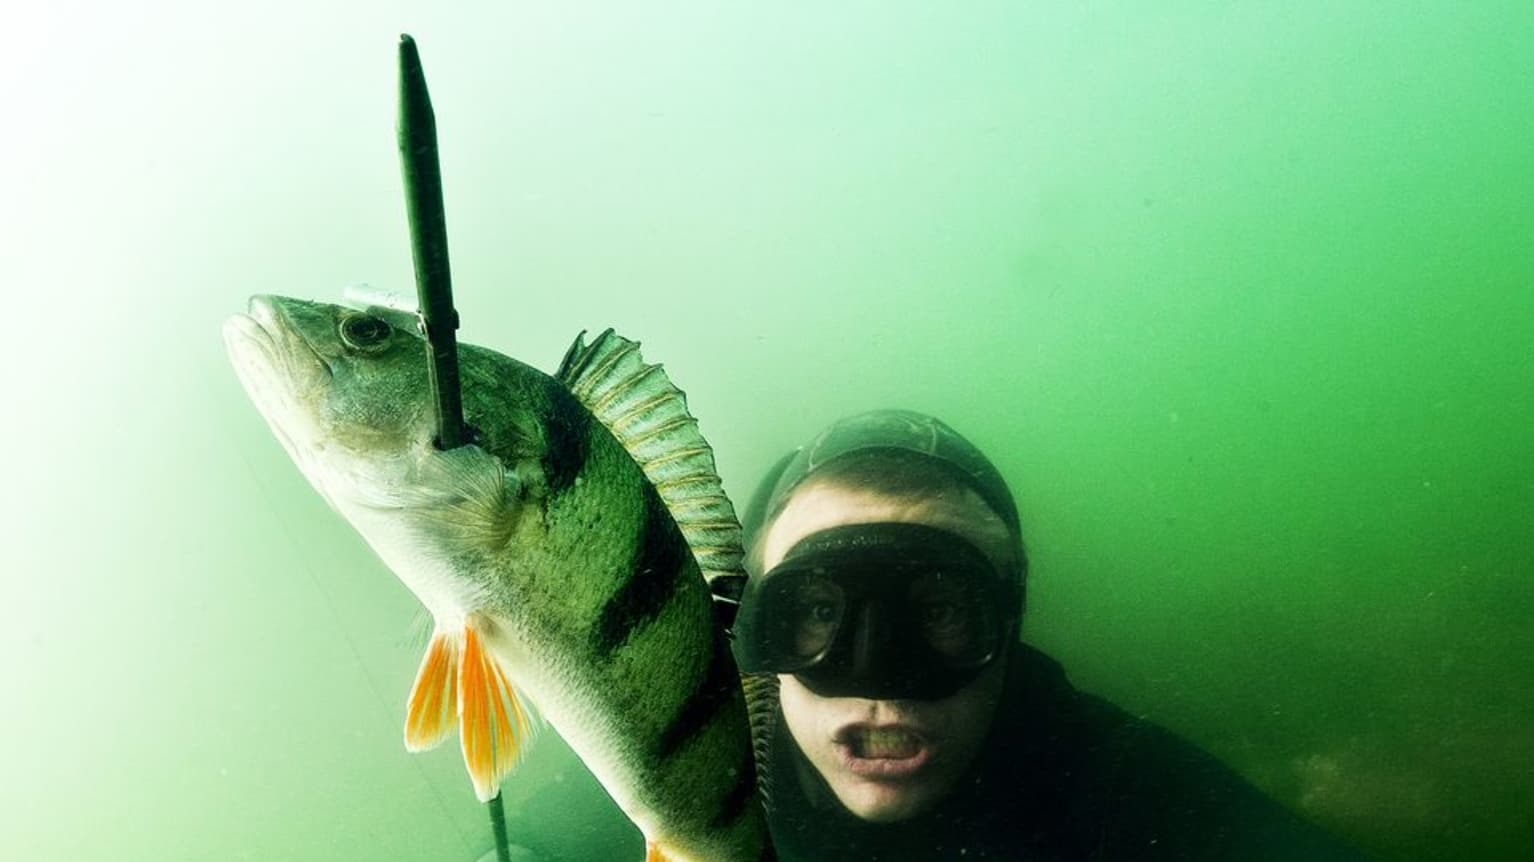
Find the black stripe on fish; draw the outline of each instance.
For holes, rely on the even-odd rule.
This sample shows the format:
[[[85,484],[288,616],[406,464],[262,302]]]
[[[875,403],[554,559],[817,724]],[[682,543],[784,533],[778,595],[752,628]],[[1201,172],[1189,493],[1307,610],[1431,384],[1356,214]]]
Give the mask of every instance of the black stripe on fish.
[[[740,685],[740,678],[729,643],[716,632],[707,672],[683,702],[659,741],[656,754],[659,761],[671,757],[723,715],[728,716],[726,709],[733,704]],[[746,813],[758,787],[754,752],[750,745],[742,746],[742,755],[733,772],[735,780],[712,819],[712,828],[725,828]]]
[[[739,676],[729,645],[715,630],[712,652],[706,673],[691,693],[679,705],[678,710],[660,739],[656,754],[659,759],[668,758],[709,725],[723,707],[731,703],[740,685]]]
[[[735,781],[730,790],[721,801],[720,806],[710,824],[713,829],[724,829],[748,812],[748,805],[754,800],[758,784],[755,763],[751,748],[746,746],[743,757],[734,770]]]
[[[546,428],[543,464],[547,491],[556,493],[572,485],[584,465],[587,456],[592,417],[573,395],[562,387],[551,386],[549,403],[545,418]]]
[[[594,652],[604,657],[628,640],[634,630],[655,618],[675,593],[682,573],[693,560],[690,549],[657,493],[647,485],[644,490],[645,523],[630,575],[604,606],[592,634]]]

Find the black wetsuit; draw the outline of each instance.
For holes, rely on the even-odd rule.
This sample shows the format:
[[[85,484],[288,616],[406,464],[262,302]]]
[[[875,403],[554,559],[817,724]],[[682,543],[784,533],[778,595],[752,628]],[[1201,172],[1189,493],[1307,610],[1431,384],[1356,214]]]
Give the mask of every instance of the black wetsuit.
[[[851,816],[810,768],[780,719],[773,746],[771,826],[780,861],[833,860],[837,862],[927,860],[1355,860],[1363,857],[1259,792],[1227,767],[1189,742],[1071,686],[1058,663],[1030,647],[1018,645],[1010,658],[1006,688],[991,734],[972,774],[936,811],[896,824],[871,824]]]

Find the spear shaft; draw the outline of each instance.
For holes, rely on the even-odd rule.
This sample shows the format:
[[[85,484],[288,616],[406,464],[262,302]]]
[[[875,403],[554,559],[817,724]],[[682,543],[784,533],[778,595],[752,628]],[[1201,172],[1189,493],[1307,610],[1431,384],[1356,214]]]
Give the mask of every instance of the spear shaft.
[[[435,119],[416,44],[408,34],[402,34],[399,49],[399,108],[397,130],[417,290],[419,321],[430,350],[429,378],[436,409],[438,447],[445,450],[470,443],[471,431],[464,425],[456,340],[459,318],[453,303]],[[499,862],[510,862],[509,845],[502,801],[499,793],[487,803]]]
[[[438,448],[451,450],[469,441],[463,418],[456,339],[459,318],[453,304],[435,118],[416,45],[411,36],[402,34],[399,49],[400,88],[397,133],[405,192],[420,315],[431,356],[429,375],[436,408]]]

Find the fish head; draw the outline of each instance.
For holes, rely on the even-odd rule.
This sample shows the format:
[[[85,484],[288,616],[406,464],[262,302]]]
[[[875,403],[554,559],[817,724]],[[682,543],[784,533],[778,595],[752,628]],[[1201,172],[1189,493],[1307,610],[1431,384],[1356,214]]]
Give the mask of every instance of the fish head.
[[[474,442],[448,450],[439,449],[427,344],[410,315],[265,295],[251,298],[247,312],[231,316],[223,329],[229,357],[247,393],[303,474],[435,614],[448,619],[483,601],[493,572],[521,565],[549,525],[552,501],[584,499],[581,493],[567,494],[586,465],[587,415],[568,389],[549,376],[497,352],[463,343],[458,352],[464,416]]]
[[[247,393],[300,469],[331,505],[344,510],[349,503],[375,508],[411,509],[460,498],[469,492],[464,483],[500,486],[513,497],[538,496],[545,485],[545,469],[560,453],[546,442],[551,382],[543,375],[493,351],[462,343],[459,352],[464,414],[478,444],[444,452],[436,446],[435,402],[429,378],[429,345],[415,327],[413,315],[383,311],[362,312],[345,306],[260,294],[251,299],[247,312],[230,317],[223,328],[228,354]]]
[[[427,366],[427,343],[417,332],[381,317],[337,305],[260,294],[250,300],[247,312],[230,317],[223,328],[228,355],[248,395],[305,476],[334,507],[348,499],[376,496],[390,485],[407,480],[432,443],[435,425]]]

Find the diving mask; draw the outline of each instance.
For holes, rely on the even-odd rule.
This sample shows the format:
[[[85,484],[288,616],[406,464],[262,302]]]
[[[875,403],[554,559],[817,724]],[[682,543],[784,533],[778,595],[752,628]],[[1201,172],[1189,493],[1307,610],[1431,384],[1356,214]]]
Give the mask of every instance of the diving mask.
[[[1015,580],[1000,573],[981,550],[953,532],[919,524],[881,523],[840,526],[810,534],[791,547],[777,567],[748,582],[735,626],[737,660],[747,672],[792,673],[820,696],[932,700],[948,697],[975,679],[1002,652],[1015,632],[1020,609]]]

